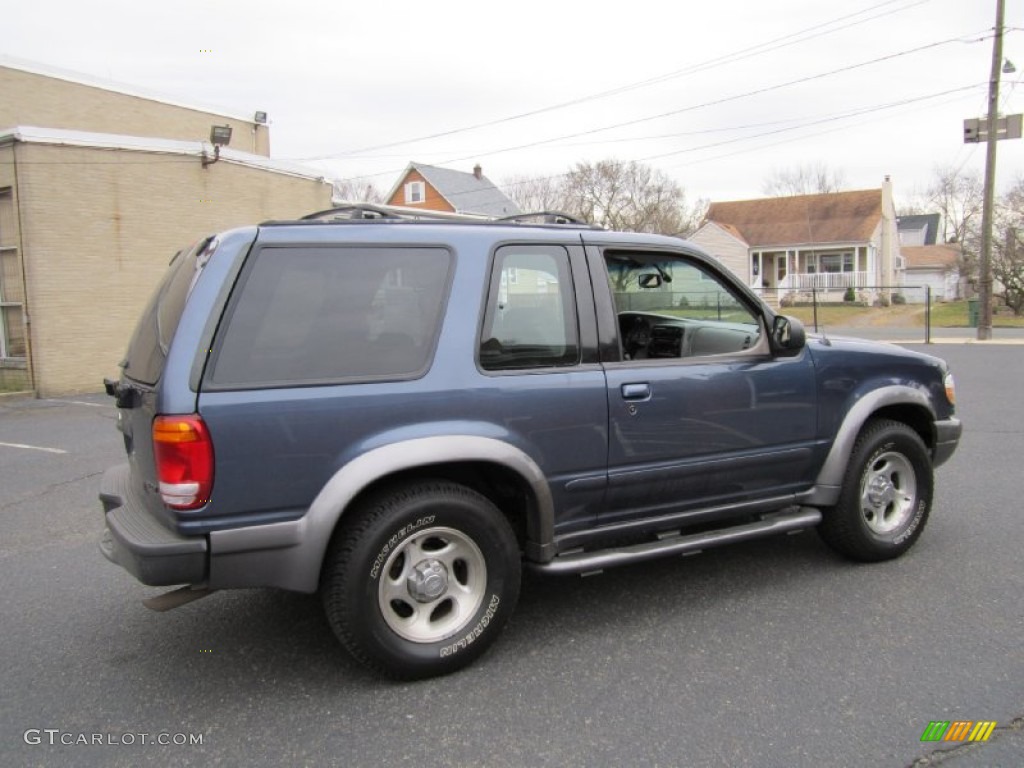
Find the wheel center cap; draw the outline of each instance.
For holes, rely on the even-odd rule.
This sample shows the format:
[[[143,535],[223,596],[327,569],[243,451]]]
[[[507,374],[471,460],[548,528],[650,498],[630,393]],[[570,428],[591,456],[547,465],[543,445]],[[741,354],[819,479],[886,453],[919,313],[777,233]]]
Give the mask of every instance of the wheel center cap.
[[[871,503],[876,506],[880,506],[887,505],[895,499],[895,489],[890,480],[881,476],[877,476],[871,480],[868,490],[868,496]]]
[[[417,601],[423,603],[435,600],[446,592],[448,587],[448,574],[444,564],[435,559],[427,559],[418,563],[412,570],[407,580],[407,586],[410,596]]]

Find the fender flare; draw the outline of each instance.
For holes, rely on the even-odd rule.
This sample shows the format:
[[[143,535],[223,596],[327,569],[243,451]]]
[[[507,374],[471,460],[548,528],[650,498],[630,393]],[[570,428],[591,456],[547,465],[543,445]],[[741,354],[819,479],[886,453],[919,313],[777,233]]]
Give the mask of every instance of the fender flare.
[[[836,502],[856,440],[864,425],[875,412],[889,406],[912,406],[924,408],[935,421],[935,413],[927,394],[918,389],[903,385],[894,385],[873,390],[860,397],[846,413],[835,439],[816,480],[812,494],[803,503],[815,506],[833,506]]]
[[[489,462],[503,466],[517,473],[529,486],[536,501],[536,514],[527,519],[530,538],[540,544],[554,540],[554,505],[546,477],[534,460],[519,448],[495,438],[466,435],[441,435],[408,440],[377,447],[357,457],[340,468],[325,485],[302,518],[292,521],[211,533],[211,588],[246,586],[275,586],[302,592],[315,592],[318,587],[323,558],[337,523],[357,495],[382,477],[408,469],[457,461]]]

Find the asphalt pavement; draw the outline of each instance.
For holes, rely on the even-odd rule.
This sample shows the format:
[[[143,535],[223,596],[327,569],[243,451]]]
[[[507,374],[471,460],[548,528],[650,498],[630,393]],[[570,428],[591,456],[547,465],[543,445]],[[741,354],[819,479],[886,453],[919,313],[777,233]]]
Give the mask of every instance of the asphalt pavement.
[[[695,556],[626,567],[588,578],[527,576],[518,610],[496,645],[471,668],[444,678],[410,684],[380,680],[350,661],[332,636],[315,597],[268,590],[221,592],[165,614],[149,612],[140,601],[164,590],[143,587],[98,554],[101,512],[96,498],[100,473],[123,456],[110,401],[98,395],[49,400],[0,397],[0,612],[0,766],[268,765],[563,766],[1021,766],[1024,762],[1024,595],[1022,487],[1024,464],[1024,349],[1012,344],[912,345],[948,359],[956,374],[965,432],[958,452],[937,474],[933,516],[915,549],[896,562],[856,565],[836,557],[811,533],[747,543]],[[930,722],[996,721],[987,743],[920,741]]]

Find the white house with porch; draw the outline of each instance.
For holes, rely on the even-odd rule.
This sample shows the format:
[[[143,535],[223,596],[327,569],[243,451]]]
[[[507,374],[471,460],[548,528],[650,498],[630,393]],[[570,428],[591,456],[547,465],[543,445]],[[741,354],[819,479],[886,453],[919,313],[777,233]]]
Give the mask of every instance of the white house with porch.
[[[858,301],[874,302],[877,298],[899,292],[904,268],[897,231],[891,184],[888,176],[880,189],[711,203],[704,223],[690,239],[710,252],[772,304],[785,299],[809,301],[814,291],[822,301],[840,301],[851,287]]]

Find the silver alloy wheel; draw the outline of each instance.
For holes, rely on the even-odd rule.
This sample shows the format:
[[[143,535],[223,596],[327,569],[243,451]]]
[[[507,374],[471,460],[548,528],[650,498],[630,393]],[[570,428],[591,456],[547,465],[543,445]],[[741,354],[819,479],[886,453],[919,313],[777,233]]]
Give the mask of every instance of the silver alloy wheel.
[[[379,607],[387,625],[400,636],[412,642],[425,643],[437,642],[458,632],[471,620],[483,602],[487,579],[486,562],[479,548],[473,540],[458,530],[446,527],[435,527],[419,532],[402,543],[389,556],[382,570],[378,592]]]
[[[861,482],[861,513],[866,524],[873,533],[881,535],[890,534],[906,525],[913,515],[917,499],[917,479],[913,466],[905,455],[895,452],[886,452],[877,456],[863,474]]]

